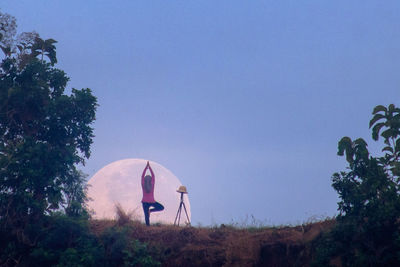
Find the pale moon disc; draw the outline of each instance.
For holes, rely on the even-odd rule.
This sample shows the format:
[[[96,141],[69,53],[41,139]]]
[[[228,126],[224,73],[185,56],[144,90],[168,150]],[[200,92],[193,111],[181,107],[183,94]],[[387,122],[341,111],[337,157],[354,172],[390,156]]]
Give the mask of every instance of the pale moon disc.
[[[88,204],[89,210],[94,212],[93,218],[98,219],[113,219],[117,216],[115,206],[119,203],[125,212],[133,214],[133,219],[144,222],[144,216],[141,202],[142,198],[141,176],[148,160],[140,159],[123,159],[107,165],[98,171],[88,182],[88,195],[89,199]],[[156,162],[150,161],[150,165],[154,171],[155,179],[154,197],[157,202],[161,203],[164,207],[164,211],[151,213],[150,218],[150,224],[156,223],[173,224],[179,209],[181,201],[181,194],[176,191],[182,185],[178,178],[169,170]],[[185,205],[189,219],[191,218],[190,203],[189,204],[188,194],[184,194],[183,202]],[[183,226],[187,221],[185,210],[182,205],[180,221]]]

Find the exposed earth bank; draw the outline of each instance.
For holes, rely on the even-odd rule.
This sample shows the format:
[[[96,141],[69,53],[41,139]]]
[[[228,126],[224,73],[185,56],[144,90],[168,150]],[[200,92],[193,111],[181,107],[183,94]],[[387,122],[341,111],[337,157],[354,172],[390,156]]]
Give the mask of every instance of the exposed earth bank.
[[[328,220],[291,227],[258,227],[236,228],[231,226],[221,225],[217,227],[178,227],[162,225],[156,225],[148,227],[138,222],[126,221],[116,221],[94,220],[91,223],[91,230],[98,236],[109,228],[119,224],[129,228],[129,234],[132,239],[147,243],[147,247],[152,257],[162,263],[162,266],[260,266],[309,266],[315,254],[313,241],[323,232],[329,230],[335,224],[335,220]]]

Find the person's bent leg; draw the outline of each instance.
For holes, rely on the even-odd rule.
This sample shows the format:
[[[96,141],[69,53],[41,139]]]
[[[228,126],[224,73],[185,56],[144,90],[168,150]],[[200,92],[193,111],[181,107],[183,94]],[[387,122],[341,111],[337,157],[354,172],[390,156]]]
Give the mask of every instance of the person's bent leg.
[[[151,203],[151,207],[152,207],[150,210],[150,212],[156,212],[164,210],[164,206],[158,202],[154,202],[156,203]]]
[[[149,218],[150,214],[149,207],[150,209],[150,203],[142,203],[144,213],[145,217],[145,222],[148,227],[150,224]]]

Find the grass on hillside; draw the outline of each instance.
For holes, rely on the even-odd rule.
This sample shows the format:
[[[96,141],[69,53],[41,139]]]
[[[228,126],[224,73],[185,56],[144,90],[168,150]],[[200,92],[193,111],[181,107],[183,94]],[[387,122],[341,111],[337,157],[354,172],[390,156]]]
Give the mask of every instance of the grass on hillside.
[[[334,219],[329,218],[319,221],[312,220],[296,226],[266,226],[259,223],[245,224],[231,223],[205,227],[179,226],[156,224],[147,227],[144,223],[132,219],[132,214],[127,214],[120,206],[116,206],[116,220],[90,220],[90,229],[95,235],[100,235],[109,229],[117,227],[126,229],[130,238],[147,244],[150,254],[164,266],[264,266],[306,266],[310,263],[312,256],[312,242],[324,232],[330,230],[335,223]]]

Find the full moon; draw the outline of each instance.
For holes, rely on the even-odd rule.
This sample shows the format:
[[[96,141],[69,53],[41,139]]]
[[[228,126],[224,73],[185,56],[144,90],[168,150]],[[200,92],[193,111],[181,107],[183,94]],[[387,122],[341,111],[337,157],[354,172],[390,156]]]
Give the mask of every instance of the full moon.
[[[141,202],[142,198],[141,176],[148,160],[140,159],[123,159],[107,165],[98,171],[88,182],[88,195],[89,199],[88,204],[89,210],[94,212],[93,217],[97,219],[112,219],[116,217],[116,205],[119,204],[126,213],[132,213],[133,219],[144,221],[144,216]],[[182,185],[178,178],[169,170],[156,162],[149,161],[155,175],[154,199],[165,207],[163,211],[151,213],[150,219],[150,223],[156,223],[173,224],[180,206],[180,199],[181,195],[176,190]],[[191,215],[189,199],[187,194],[183,194],[184,203],[190,220]],[[184,209],[182,208],[180,223],[183,224],[187,221]]]

